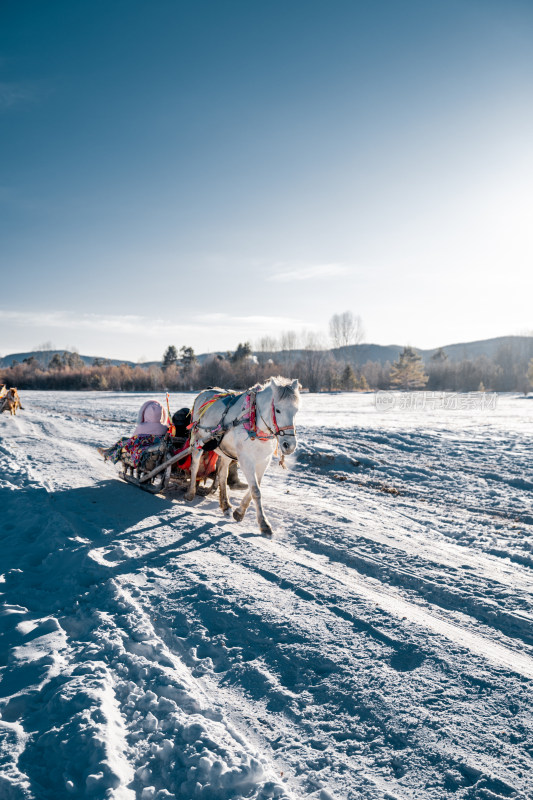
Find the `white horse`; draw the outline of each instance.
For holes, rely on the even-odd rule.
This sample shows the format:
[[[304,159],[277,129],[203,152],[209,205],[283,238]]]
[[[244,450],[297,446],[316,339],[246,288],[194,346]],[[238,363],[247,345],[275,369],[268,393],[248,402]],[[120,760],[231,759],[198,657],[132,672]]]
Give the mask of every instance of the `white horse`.
[[[295,450],[297,442],[294,424],[294,417],[299,408],[300,397],[298,380],[292,381],[278,377],[240,393],[228,392],[218,389],[211,389],[201,392],[195,400],[192,411],[191,443],[197,444],[192,455],[190,486],[185,498],[190,501],[194,498],[196,491],[196,476],[200,460],[202,443],[210,442],[221,459],[219,471],[219,500],[222,511],[227,512],[231,507],[227,493],[228,468],[233,459],[237,459],[248,482],[249,487],[239,507],[232,514],[236,521],[242,520],[253,497],[255,503],[258,522],[261,532],[269,537],[273,531],[263,512],[260,487],[262,478],[278,445],[281,450],[281,460]]]

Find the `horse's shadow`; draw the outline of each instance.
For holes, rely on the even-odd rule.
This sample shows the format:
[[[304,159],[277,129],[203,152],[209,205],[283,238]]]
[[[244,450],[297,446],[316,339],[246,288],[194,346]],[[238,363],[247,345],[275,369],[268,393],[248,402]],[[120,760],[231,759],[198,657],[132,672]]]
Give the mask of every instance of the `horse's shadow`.
[[[176,505],[167,496],[155,495],[132,486],[118,479],[109,479],[92,486],[61,489],[50,494],[50,505],[72,522],[77,530],[82,529],[88,534],[92,533],[91,539],[98,539],[103,532],[106,538],[127,533],[134,526],[138,532],[156,527],[160,522],[149,523],[144,529],[135,527],[145,519],[151,519],[167,513]]]
[[[18,540],[16,546],[4,552],[2,571],[24,572],[41,563],[55,564],[55,569],[40,578],[46,584],[57,580],[57,575],[68,571],[71,579],[77,574],[82,584],[88,586],[103,579],[149,569],[168,568],[170,562],[194,552],[217,546],[226,537],[237,534],[246,538],[261,536],[246,527],[236,530],[237,525],[230,516],[221,516],[217,498],[197,496],[192,503],[187,503],[180,491],[171,491],[170,496],[150,494],[119,480],[107,479],[93,486],[67,487],[50,492],[34,486],[8,493],[0,489],[0,504],[5,500],[3,511],[3,529]],[[164,530],[163,536],[158,536],[158,529]]]
[[[153,495],[114,478],[89,486],[59,488],[51,492],[31,486],[12,492],[0,489],[0,504],[2,508],[2,532],[10,536],[15,546],[3,550],[2,571],[26,569],[52,554],[56,560],[60,554],[77,553],[74,563],[96,551],[103,552],[131,537],[146,552],[143,557],[117,558],[115,563],[102,559],[101,566],[108,567],[110,575],[134,571],[143,567],[163,565],[170,557],[210,547],[232,533],[233,520],[221,516],[216,498],[199,496],[191,503],[186,503],[180,490],[172,491],[169,496]],[[159,545],[154,541],[157,528],[175,529],[172,541]]]
[[[167,495],[155,495],[132,486],[119,480],[107,480],[92,486],[65,489],[51,494],[51,505],[73,524],[74,528],[88,537],[94,546],[133,534],[148,534],[162,525],[182,527],[185,519],[190,518],[192,526],[198,513],[209,512],[219,514],[216,498],[198,496],[190,503],[185,501],[183,489],[171,490]],[[179,540],[185,544],[190,542],[213,527],[225,524],[231,520],[223,516],[218,520],[201,524]]]

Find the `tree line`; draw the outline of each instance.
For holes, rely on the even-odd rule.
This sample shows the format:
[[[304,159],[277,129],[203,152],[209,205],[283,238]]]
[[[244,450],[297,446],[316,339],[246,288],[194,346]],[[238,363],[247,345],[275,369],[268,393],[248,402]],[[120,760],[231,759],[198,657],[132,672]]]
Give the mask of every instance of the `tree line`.
[[[175,392],[198,391],[211,385],[240,391],[277,373],[296,378],[310,391],[361,391],[389,389],[443,391],[512,391],[529,392],[533,384],[533,361],[514,351],[511,345],[504,345],[493,358],[481,357],[453,362],[441,348],[425,364],[414,348],[405,347],[395,363],[368,362],[360,366],[337,357],[310,335],[299,349],[294,348],[276,352],[266,349],[253,349],[249,342],[239,343],[234,351],[209,356],[200,365],[192,347],[177,348],[171,344],[165,352],[160,366],[114,365],[105,359],[95,359],[91,365],[86,365],[77,353],[69,352],[54,355],[47,364],[32,357],[6,368],[0,368],[0,382],[20,389],[142,391],[170,391]]]

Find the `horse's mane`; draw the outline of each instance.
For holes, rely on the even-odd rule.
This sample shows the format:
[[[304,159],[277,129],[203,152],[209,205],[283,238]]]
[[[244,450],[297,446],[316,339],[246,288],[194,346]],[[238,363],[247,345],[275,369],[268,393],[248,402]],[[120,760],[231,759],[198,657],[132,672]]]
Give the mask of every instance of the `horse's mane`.
[[[279,375],[277,376],[272,376],[263,384],[259,384],[260,389],[264,389],[268,387],[269,384],[274,384],[278,391],[279,400],[280,399],[290,398],[299,399],[299,391],[300,385],[294,386],[294,381]]]

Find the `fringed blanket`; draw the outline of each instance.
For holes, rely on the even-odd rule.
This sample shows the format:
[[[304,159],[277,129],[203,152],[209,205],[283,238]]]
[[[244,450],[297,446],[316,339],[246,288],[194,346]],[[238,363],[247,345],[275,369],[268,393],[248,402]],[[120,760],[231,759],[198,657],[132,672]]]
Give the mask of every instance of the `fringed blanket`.
[[[135,468],[142,467],[150,455],[148,451],[149,448],[160,445],[164,440],[166,436],[158,436],[151,434],[143,434],[130,437],[123,437],[109,448],[98,448],[98,452],[104,456],[105,460],[111,460],[114,464],[122,459],[123,455],[127,454],[129,460]]]

